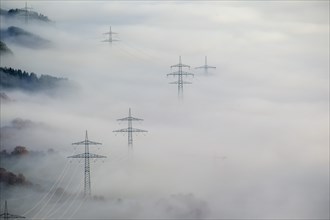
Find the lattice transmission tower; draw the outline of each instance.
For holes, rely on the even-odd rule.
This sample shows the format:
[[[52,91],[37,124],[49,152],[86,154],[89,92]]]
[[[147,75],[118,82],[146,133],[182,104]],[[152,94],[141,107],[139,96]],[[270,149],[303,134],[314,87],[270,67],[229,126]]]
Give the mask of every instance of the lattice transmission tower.
[[[104,35],[108,35],[108,39],[103,40],[102,42],[109,42],[110,45],[113,41],[120,41],[117,39],[113,39],[113,35],[115,34],[119,34],[115,32],[112,32],[111,27],[111,25],[109,31],[110,32],[103,33]]]
[[[194,69],[204,69],[204,70],[207,74],[208,69],[213,69],[217,68],[213,66],[209,66],[207,63],[207,56],[205,56],[205,64],[202,66],[197,67]]]
[[[128,123],[128,127],[123,129],[115,130],[112,132],[121,133],[127,133],[128,135],[128,149],[130,153],[133,149],[133,133],[144,133],[149,131],[135,128],[132,127],[132,122],[135,121],[143,121],[143,119],[132,117],[131,110],[131,108],[129,108],[129,110],[128,117],[123,118],[119,119],[116,120],[119,121],[127,121]]]
[[[27,4],[27,2],[25,2],[25,7],[21,9],[24,10],[25,13],[24,14],[25,20],[25,24],[28,24],[29,14],[29,9],[34,9],[32,7],[28,7]]]
[[[85,147],[85,153],[70,156],[67,158],[84,158],[85,161],[84,166],[84,196],[87,197],[91,197],[91,187],[90,162],[90,158],[106,158],[106,156],[99,155],[95,154],[89,153],[89,145],[101,145],[101,143],[96,142],[88,140],[88,136],[87,129],[85,135],[85,140],[80,142],[72,143],[72,145],[84,145]]]
[[[5,202],[4,213],[0,214],[0,218],[2,218],[6,220],[13,218],[11,219],[24,218],[26,217],[17,215],[10,214],[8,211],[7,202],[5,199]]]
[[[191,82],[183,81],[183,76],[194,76],[194,74],[192,73],[186,72],[181,69],[185,68],[189,68],[190,70],[190,66],[185,64],[182,64],[181,57],[180,55],[179,58],[179,63],[175,65],[172,65],[171,68],[176,67],[178,68],[178,71],[167,74],[167,76],[178,76],[178,80],[174,82],[170,82],[169,84],[177,84],[178,86],[178,95],[179,99],[182,99],[183,97],[183,84],[192,84]]]

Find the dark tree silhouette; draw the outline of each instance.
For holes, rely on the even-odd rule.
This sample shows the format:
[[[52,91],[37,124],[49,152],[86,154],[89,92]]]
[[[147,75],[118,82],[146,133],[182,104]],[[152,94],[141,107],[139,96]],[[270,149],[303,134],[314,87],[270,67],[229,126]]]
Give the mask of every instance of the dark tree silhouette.
[[[46,89],[52,89],[58,87],[61,82],[66,81],[68,79],[54,77],[49,75],[42,75],[39,77],[34,73],[29,73],[25,71],[23,71],[19,69],[14,69],[10,67],[8,68],[4,67],[0,67],[0,88],[5,89],[21,89],[31,91],[36,91]]]

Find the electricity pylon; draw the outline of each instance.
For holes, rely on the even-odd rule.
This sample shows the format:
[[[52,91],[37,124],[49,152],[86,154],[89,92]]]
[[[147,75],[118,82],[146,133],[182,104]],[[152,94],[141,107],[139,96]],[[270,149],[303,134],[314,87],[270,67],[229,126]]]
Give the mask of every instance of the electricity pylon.
[[[96,142],[88,140],[88,134],[86,129],[85,140],[80,142],[72,143],[72,145],[84,145],[85,147],[85,153],[70,156],[67,158],[83,158],[85,159],[84,180],[84,196],[87,197],[91,197],[91,187],[90,168],[90,158],[106,158],[106,156],[99,155],[95,154],[89,153],[89,145],[101,145],[101,143]]]
[[[25,18],[25,24],[28,24],[29,12],[28,10],[33,8],[32,7],[28,7],[27,4],[27,2],[25,2],[25,7],[21,9],[25,11],[25,16],[24,14]]]
[[[110,29],[109,32],[104,33],[102,34],[108,35],[108,39],[101,41],[103,42],[107,42],[112,43],[114,41],[120,41],[116,39],[113,39],[113,34],[119,34],[115,32],[112,32],[111,27],[110,25]]]
[[[116,120],[119,121],[128,121],[128,127],[123,129],[116,130],[112,131],[115,132],[119,133],[119,132],[123,133],[127,133],[128,135],[128,148],[129,152],[133,150],[133,132],[138,132],[142,133],[147,132],[149,131],[135,128],[132,127],[132,121],[143,121],[143,119],[136,118],[132,117],[131,112],[131,108],[129,108],[129,113],[128,117],[123,118],[119,119]]]
[[[209,68],[213,69],[217,68],[213,66],[209,66],[207,63],[207,56],[205,56],[205,65],[198,67],[194,68],[197,69],[204,69],[206,73]]]
[[[0,218],[2,218],[6,220],[10,219],[11,218],[15,219],[18,218],[26,218],[22,216],[15,215],[8,213],[7,203],[6,199],[5,202],[4,213],[0,214]]]
[[[177,84],[178,86],[178,95],[179,99],[182,99],[183,97],[183,84],[193,84],[190,82],[183,81],[183,76],[194,76],[194,74],[192,73],[186,72],[181,69],[184,67],[186,67],[190,69],[190,66],[185,64],[182,64],[181,60],[181,56],[179,56],[179,63],[171,66],[171,70],[174,67],[178,67],[178,71],[167,74],[167,76],[171,76],[170,75],[174,76],[178,76],[178,80],[174,82],[170,82],[169,84]]]

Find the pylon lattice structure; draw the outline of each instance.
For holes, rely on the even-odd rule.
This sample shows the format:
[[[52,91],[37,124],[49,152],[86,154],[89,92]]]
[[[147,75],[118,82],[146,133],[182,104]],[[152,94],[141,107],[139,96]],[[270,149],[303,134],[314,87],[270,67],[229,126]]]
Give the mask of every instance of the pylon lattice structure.
[[[117,119],[117,121],[127,121],[128,123],[128,127],[123,129],[115,130],[112,132],[121,133],[127,133],[128,135],[128,148],[129,152],[133,150],[133,133],[144,133],[149,131],[135,128],[132,127],[132,122],[135,121],[143,121],[143,119],[139,119],[139,118],[132,117],[131,112],[131,108],[129,108],[129,113],[128,117],[122,118],[121,119]]]
[[[104,33],[102,34],[108,35],[108,39],[101,41],[103,42],[107,42],[112,43],[114,41],[120,41],[117,39],[113,39],[113,35],[115,34],[119,34],[115,32],[112,32],[111,27],[111,25],[109,31],[109,32]]]
[[[183,76],[194,76],[194,74],[192,73],[186,72],[181,69],[185,68],[189,68],[190,70],[190,66],[185,64],[182,64],[181,57],[180,55],[179,57],[179,63],[175,65],[172,65],[171,68],[176,67],[178,68],[178,71],[167,74],[167,76],[178,76],[178,80],[174,82],[170,82],[169,84],[177,84],[178,86],[178,96],[181,100],[183,97],[183,84],[192,84],[191,82],[183,81]]]
[[[29,9],[34,9],[32,7],[28,7],[27,4],[27,2],[25,2],[25,7],[21,9],[24,10],[25,14],[24,13],[25,19],[25,24],[28,24],[29,14]]]
[[[213,69],[217,68],[213,66],[209,66],[207,63],[207,56],[205,56],[205,64],[202,66],[194,68],[197,69],[204,69],[205,71],[206,73],[208,69]]]
[[[95,154],[89,153],[89,145],[101,145],[101,143],[96,142],[88,140],[88,134],[86,129],[85,140],[80,142],[72,143],[72,145],[84,145],[85,147],[85,153],[70,156],[67,158],[84,158],[85,162],[84,171],[84,196],[87,197],[91,197],[91,186],[90,167],[90,158],[106,158],[106,156],[99,155]]]
[[[0,218],[2,218],[6,220],[10,219],[25,218],[25,217],[17,215],[10,214],[8,211],[7,202],[6,200],[5,202],[4,213],[0,214]]]

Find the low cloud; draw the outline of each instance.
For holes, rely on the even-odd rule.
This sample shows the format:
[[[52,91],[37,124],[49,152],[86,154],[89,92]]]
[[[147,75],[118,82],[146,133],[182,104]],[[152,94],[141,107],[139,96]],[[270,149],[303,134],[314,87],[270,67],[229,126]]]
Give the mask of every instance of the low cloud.
[[[13,43],[7,43],[16,55],[2,59],[2,65],[35,73],[67,78],[79,84],[79,91],[75,92],[59,88],[63,95],[56,96],[13,90],[6,93],[14,102],[1,103],[1,148],[10,152],[17,146],[28,146],[29,151],[44,152],[46,156],[11,158],[6,169],[14,173],[22,173],[31,182],[40,184],[45,190],[41,193],[22,189],[10,190],[5,196],[17,209],[17,213],[36,218],[213,218],[261,219],[268,218],[329,218],[329,92],[328,10],[328,3],[320,2],[234,2],[156,2],[149,4],[141,2],[33,2],[33,7],[56,21],[56,25],[37,25],[31,22],[25,29],[53,42],[53,47],[41,50],[29,48]],[[84,146],[72,146],[71,143],[84,140],[87,129],[89,138],[104,145],[90,146],[90,152],[108,157],[103,160],[91,160],[91,184],[94,200],[81,199],[84,182],[84,160],[66,158],[84,152]],[[177,63],[181,54],[183,63],[190,65],[195,77],[190,80],[193,84],[184,86],[184,100],[180,103],[177,98],[177,86],[169,85],[165,75],[172,71],[170,66]],[[142,123],[134,123],[133,127],[148,130],[148,134],[134,136],[134,155],[131,159],[127,153],[127,136],[113,135],[112,130],[125,128],[127,124],[118,124],[116,120],[127,116],[130,107],[134,117],[145,119]],[[110,44],[101,42],[110,25],[121,41]],[[192,68],[202,65],[206,54],[210,65],[218,67],[208,75]],[[19,7],[23,2],[5,1],[2,5],[7,8]],[[18,25],[2,20],[3,28]],[[59,153],[51,154],[45,153],[50,147]]]

